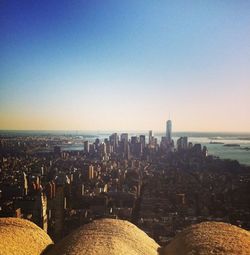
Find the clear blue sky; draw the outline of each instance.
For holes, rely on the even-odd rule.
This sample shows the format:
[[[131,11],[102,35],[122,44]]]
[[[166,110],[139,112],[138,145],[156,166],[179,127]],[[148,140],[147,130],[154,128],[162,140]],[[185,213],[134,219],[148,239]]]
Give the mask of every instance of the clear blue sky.
[[[33,0],[20,1],[4,0],[0,4],[1,15],[0,40],[1,57],[0,62],[0,129],[63,129],[96,130],[163,130],[169,114],[172,115],[174,131],[250,131],[250,1],[192,1],[128,0],[124,1],[86,0],[57,1]]]

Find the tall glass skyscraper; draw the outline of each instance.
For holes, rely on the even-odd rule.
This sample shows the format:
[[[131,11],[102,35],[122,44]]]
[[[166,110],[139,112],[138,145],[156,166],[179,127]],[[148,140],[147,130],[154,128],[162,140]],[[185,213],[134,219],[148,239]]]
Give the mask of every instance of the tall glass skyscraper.
[[[172,140],[172,124],[171,120],[168,120],[166,123],[166,135],[168,142],[171,142]]]

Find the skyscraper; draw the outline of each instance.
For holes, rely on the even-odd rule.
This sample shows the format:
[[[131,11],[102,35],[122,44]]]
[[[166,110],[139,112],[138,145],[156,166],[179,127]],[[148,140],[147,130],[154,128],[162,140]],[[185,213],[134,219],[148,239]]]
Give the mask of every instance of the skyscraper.
[[[85,153],[89,153],[89,141],[84,141],[84,151]]]
[[[153,133],[151,129],[149,132],[149,142],[148,142],[150,146],[152,143],[153,137]]]
[[[110,143],[113,147],[114,152],[118,151],[117,150],[119,139],[118,134],[117,133],[113,133],[113,134],[109,136],[109,139]]]
[[[171,120],[168,120],[166,123],[166,133],[167,141],[170,142],[172,141],[172,124]]]
[[[178,151],[187,150],[188,148],[188,137],[180,137],[177,141],[177,149]]]
[[[88,171],[88,179],[90,180],[94,178],[94,166],[92,165],[90,165]]]
[[[121,142],[122,141],[128,142],[128,133],[122,133],[120,137],[121,138]]]
[[[142,145],[142,149],[144,149],[146,144],[146,140],[145,135],[140,135],[140,139],[139,137],[140,142]]]

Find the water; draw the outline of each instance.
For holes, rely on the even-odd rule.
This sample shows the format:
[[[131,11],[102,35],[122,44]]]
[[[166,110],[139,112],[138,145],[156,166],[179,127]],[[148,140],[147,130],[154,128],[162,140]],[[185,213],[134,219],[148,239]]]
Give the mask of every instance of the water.
[[[242,164],[250,165],[250,133],[212,133],[190,132],[180,132],[176,133],[173,133],[173,138],[176,145],[176,140],[181,136],[188,136],[188,141],[194,143],[192,144],[199,143],[203,145],[207,147],[209,155],[217,156],[223,159],[229,159],[238,160]],[[241,146],[229,147],[223,145],[232,144],[239,145]],[[218,142],[222,144],[212,144],[209,142]],[[246,149],[249,148],[249,150]],[[159,133],[158,136],[159,138]]]
[[[208,148],[209,155],[217,156],[223,159],[227,159],[238,160],[242,164],[250,165],[250,133],[217,133],[187,132],[176,132],[172,134],[176,145],[177,139],[182,136],[187,136],[189,142],[195,143],[199,143]],[[83,133],[79,132],[79,136],[84,140],[88,140],[93,143],[95,139],[98,138],[102,141],[109,136],[112,132],[95,132]],[[136,135],[145,134],[147,139],[148,133],[143,132],[137,133],[139,132],[129,132],[129,137]],[[161,133],[156,133],[154,135],[157,139],[159,144],[161,137],[165,134]],[[76,150],[83,149],[83,146],[75,146],[70,149]],[[223,146],[227,144],[237,144],[241,146],[230,147]],[[209,142],[218,142],[222,144],[212,144]],[[245,149],[249,147],[249,150]]]
[[[223,133],[219,132],[215,133],[203,132],[173,132],[173,138],[176,144],[177,139],[182,136],[187,136],[189,142],[195,143],[199,143],[203,145],[207,146],[209,154],[212,155],[217,156],[223,159],[230,159],[237,160],[243,164],[250,165],[250,150],[246,150],[246,148],[250,148],[250,133]],[[57,135],[64,136],[77,137],[79,144],[73,145],[67,145],[62,148],[64,150],[82,150],[83,148],[81,141],[88,140],[92,143],[97,137],[102,141],[109,136],[112,132],[100,132],[70,131],[1,131],[0,135],[4,136],[9,135],[36,136],[44,135],[47,136],[53,136]],[[144,132],[128,132],[130,136],[144,134],[148,139],[148,133]],[[159,132],[154,134],[157,139],[159,144],[161,138],[164,134]],[[231,147],[223,146],[226,144],[237,144],[241,146],[235,147]],[[211,144],[210,141],[224,143],[222,144]],[[121,132],[116,132],[119,134]]]

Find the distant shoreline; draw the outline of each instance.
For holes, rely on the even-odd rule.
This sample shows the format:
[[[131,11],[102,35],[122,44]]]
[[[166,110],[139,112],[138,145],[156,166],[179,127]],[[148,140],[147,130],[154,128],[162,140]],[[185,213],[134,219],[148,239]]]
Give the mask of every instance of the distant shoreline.
[[[93,130],[94,131],[88,130],[13,130],[15,129],[11,130],[0,129],[0,134],[5,133],[36,133],[40,134],[49,133],[57,134],[55,133],[62,134],[62,133],[69,134],[75,134],[73,135],[80,134],[99,134],[124,133],[147,134],[149,130],[102,130],[104,131],[96,130],[97,131]],[[176,131],[171,134],[175,135],[179,135],[181,134],[183,135],[190,136],[193,134],[200,134],[206,136],[208,136],[209,139],[214,140],[218,140],[222,137],[219,136],[227,136],[231,137],[231,136],[235,137],[240,140],[250,140],[250,132],[236,131],[231,132],[229,131],[222,132],[222,131]],[[163,135],[166,133],[163,131],[154,131],[153,129],[153,133],[159,135]],[[237,138],[237,134],[241,136]],[[210,136],[210,135],[214,135],[215,136]]]

